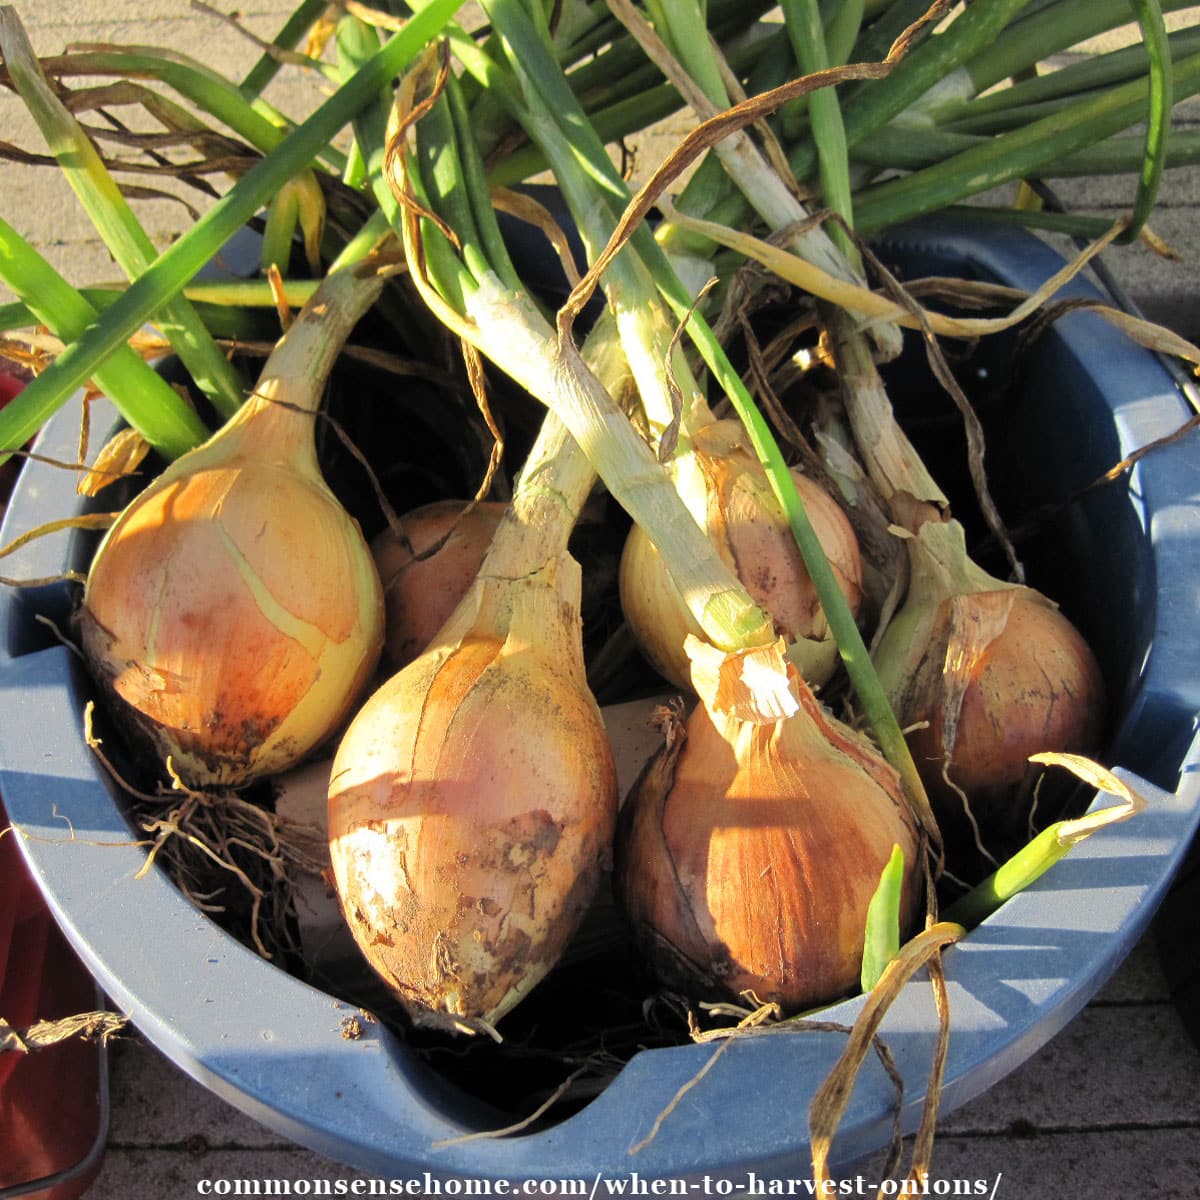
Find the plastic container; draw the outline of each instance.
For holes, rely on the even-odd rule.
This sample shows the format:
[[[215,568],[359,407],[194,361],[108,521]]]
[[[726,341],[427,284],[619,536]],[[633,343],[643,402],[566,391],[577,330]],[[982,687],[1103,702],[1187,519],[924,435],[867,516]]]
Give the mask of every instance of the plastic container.
[[[839,1034],[800,1032],[739,1041],[699,1080],[713,1047],[689,1046],[640,1052],[597,1099],[563,1122],[521,1136],[463,1141],[462,1135],[498,1126],[504,1119],[447,1083],[382,1026],[363,1025],[362,1036],[348,1041],[341,1024],[354,1010],[253,956],[187,904],[160,872],[135,881],[145,853],[134,846],[122,809],[79,735],[86,688],[73,655],[32,619],[37,610],[67,615],[64,595],[6,594],[0,610],[0,782],[16,819],[39,838],[24,844],[37,878],[72,942],[117,1004],[166,1055],[220,1096],[285,1136],[364,1171],[382,1175],[530,1179],[660,1178],[806,1176],[810,1164],[804,1117],[812,1094],[845,1045]],[[1130,477],[1067,508],[1053,521],[1052,551],[1035,562],[1035,576],[1083,627],[1099,651],[1117,707],[1111,759],[1151,803],[1135,821],[1095,836],[945,955],[954,1018],[942,1111],[961,1105],[1015,1068],[1068,1022],[1104,982],[1145,929],[1200,820],[1196,739],[1200,651],[1200,462],[1194,437],[1145,458]],[[1129,452],[1176,429],[1190,413],[1162,364],[1094,315],[1075,312],[1030,347],[988,453],[993,479],[1037,505],[1067,498]],[[1057,255],[1031,236],[942,222],[910,227],[882,247],[887,260],[906,275],[958,274],[1032,289],[1062,264]],[[914,981],[889,1013],[882,1032],[907,1083],[901,1120],[910,1131],[918,1121],[937,1026],[928,985]],[[887,1142],[895,1091],[873,1058],[863,1070],[835,1147],[834,1163],[846,1166]],[[4,538],[73,507],[70,478],[30,465],[13,499]],[[70,549],[41,542],[24,568],[33,576],[53,573]],[[68,418],[46,430],[42,451],[63,458],[74,444]],[[853,1023],[861,1001],[847,1001],[823,1013],[829,1021]],[[661,1113],[677,1100],[655,1137],[634,1153]],[[1008,370],[1011,343],[990,368]],[[129,913],[137,909],[140,936],[129,937]]]

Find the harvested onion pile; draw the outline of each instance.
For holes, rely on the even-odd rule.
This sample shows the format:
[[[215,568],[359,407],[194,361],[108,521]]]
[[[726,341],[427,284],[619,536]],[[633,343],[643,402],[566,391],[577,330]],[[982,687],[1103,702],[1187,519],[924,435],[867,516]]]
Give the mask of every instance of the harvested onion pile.
[[[112,716],[150,772],[200,794],[247,787],[334,750],[328,801],[332,877],[353,942],[414,1025],[491,1033],[548,977],[604,896],[611,855],[625,925],[663,990],[696,1000],[763,1001],[790,1013],[821,1006],[862,986],[868,945],[902,942],[937,904],[934,875],[970,885],[1035,832],[1035,751],[1098,752],[1106,723],[1102,669],[1050,599],[977,566],[947,501],[896,422],[876,363],[898,349],[900,307],[866,287],[851,233],[828,233],[797,198],[810,185],[853,232],[852,180],[872,177],[897,113],[928,122],[966,102],[928,90],[930,56],[994,97],[984,64],[995,5],[971,4],[933,40],[904,4],[871,4],[858,27],[797,37],[797,14],[820,15],[815,4],[794,4],[777,36],[733,14],[726,48],[701,36],[706,11],[687,0],[652,6],[660,29],[628,5],[586,6],[560,29],[512,0],[483,0],[488,37],[453,31],[459,60],[449,67],[433,37],[452,16],[449,0],[431,0],[386,46],[360,13],[338,13],[339,72],[354,78],[297,130],[175,60],[157,81],[191,88],[258,158],[249,170],[221,136],[219,166],[238,175],[220,209],[151,265],[106,314],[67,287],[4,225],[5,267],[30,314],[76,345],[26,391],[34,400],[95,375],[151,445],[172,456],[197,440],[200,417],[158,379],[157,415],[140,402],[147,371],[125,340],[153,315],[171,335],[223,428],[173,461],[120,515],[92,561],[77,618],[82,651]],[[492,411],[498,371],[549,411],[535,451],[471,504],[432,493],[370,544],[320,474],[315,427],[326,376],[366,310],[418,354],[432,326],[456,346],[498,444],[505,422]],[[650,230],[622,217],[632,198],[591,118],[607,129],[632,108],[592,97],[592,69],[637,50],[704,119],[733,105],[732,79],[794,89],[754,115],[775,120],[779,144],[764,152],[739,115]],[[638,694],[689,695],[619,813],[615,767],[583,653],[580,570],[566,543],[585,500],[601,491],[627,530],[604,667]],[[303,304],[243,406],[222,348],[178,294],[231,231],[263,210],[273,312]],[[731,302],[728,253],[808,286],[784,375],[811,359],[838,380],[833,413],[777,407],[773,429],[757,409],[774,382],[755,355],[753,309]],[[497,208],[564,241],[537,203],[498,187],[550,167],[594,273],[554,315],[512,260]],[[111,242],[146,256],[89,137],[22,55],[12,16],[2,18],[9,72],[86,193],[98,197]],[[830,88],[806,95],[793,78],[859,52],[881,59],[900,35],[913,39],[921,89],[906,99],[903,54],[885,70],[846,67],[853,161]],[[385,236],[402,244],[409,310],[355,265]],[[918,207],[907,183],[886,179],[861,198],[869,218]],[[889,563],[867,561],[853,523],[870,507]],[[347,258],[321,281],[293,278],[292,250],[318,265],[332,256],[323,238]],[[940,134],[962,150],[961,177],[979,149],[951,111]],[[177,141],[214,139],[156,101]],[[736,327],[750,360],[736,370],[718,334]],[[386,451],[418,475],[402,429]],[[807,453],[783,457],[776,436],[797,431]],[[575,328],[594,293],[601,313],[585,338]],[[333,136],[352,121],[356,142],[347,157]],[[5,426],[22,445],[31,407]],[[712,298],[683,280],[720,275]],[[852,106],[879,83],[878,113]],[[446,357],[431,352],[419,370],[445,373]],[[67,316],[41,311],[52,293]],[[816,475],[844,484],[835,499]]]

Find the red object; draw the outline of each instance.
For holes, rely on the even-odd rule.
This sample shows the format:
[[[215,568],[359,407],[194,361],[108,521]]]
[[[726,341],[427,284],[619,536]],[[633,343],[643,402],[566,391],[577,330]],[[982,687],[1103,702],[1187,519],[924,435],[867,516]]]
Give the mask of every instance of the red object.
[[[3,370],[0,370],[0,407],[2,407],[18,393],[24,386],[25,381]]]
[[[33,1053],[0,1050],[0,1196],[8,1189],[69,1170],[83,1161],[101,1133],[100,1052],[95,1045],[74,1038]],[[12,1028],[23,1029],[39,1020],[59,1019],[97,1008],[96,987],[58,929],[22,859],[13,832],[0,837],[0,1015]],[[89,1168],[58,1185],[27,1194],[35,1200],[73,1200],[85,1191],[100,1168],[100,1156]],[[9,821],[0,801],[0,829],[6,828]]]
[[[26,382],[25,378],[17,374],[0,362],[0,410],[22,390]],[[11,490],[20,466],[20,456],[15,456],[0,467],[0,515],[3,511],[3,505]],[[4,945],[0,941],[0,948]]]

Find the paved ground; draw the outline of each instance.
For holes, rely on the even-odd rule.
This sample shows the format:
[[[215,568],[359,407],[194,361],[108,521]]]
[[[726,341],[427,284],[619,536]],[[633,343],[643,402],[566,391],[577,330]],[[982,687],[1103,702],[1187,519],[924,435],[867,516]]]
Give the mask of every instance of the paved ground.
[[[993,1180],[1003,1172],[999,1196],[1083,1198],[1102,1192],[1179,1198],[1200,1195],[1200,1053],[1189,1040],[1169,998],[1153,938],[1146,938],[1103,994],[1049,1046],[985,1096],[944,1120],[936,1163],[945,1177]],[[291,1145],[213,1097],[136,1037],[117,1046],[113,1054],[113,1127],[105,1168],[90,1193],[94,1200],[133,1200],[192,1195],[201,1179],[351,1179],[341,1166]],[[230,74],[241,74],[257,56],[256,48],[210,16],[191,11],[183,0],[26,0],[18,6],[40,53],[56,52],[68,41],[154,42],[188,50]],[[1200,243],[1196,218],[1197,173],[1187,169],[1169,179],[1154,229],[1180,253],[1177,261],[1164,261],[1139,246],[1109,256],[1115,273],[1151,313],[1193,336],[1200,330],[1200,295],[1195,286]],[[105,252],[88,233],[69,194],[52,173],[3,165],[0,169],[0,211],[77,283],[96,281],[115,274]],[[1129,187],[1100,181],[1064,188],[1074,203],[1093,205],[1115,215],[1128,200]],[[250,0],[241,8],[243,22],[261,36],[270,36],[290,9],[290,0]],[[185,228],[189,217],[181,206],[166,201],[149,206],[151,233],[163,245]],[[0,129],[5,139],[35,144],[19,105],[7,94],[0,96]],[[292,83],[273,89],[273,98],[292,113],[309,102],[310,84]]]

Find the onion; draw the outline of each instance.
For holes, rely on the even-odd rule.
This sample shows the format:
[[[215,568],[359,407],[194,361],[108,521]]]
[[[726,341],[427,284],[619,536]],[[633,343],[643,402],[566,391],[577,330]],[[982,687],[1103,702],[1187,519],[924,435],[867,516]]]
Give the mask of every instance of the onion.
[[[832,675],[838,660],[837,649],[796,542],[759,462],[746,446],[739,422],[726,420],[706,424],[693,434],[694,486],[682,482],[685,463],[675,464],[682,495],[696,494],[690,506],[724,559],[736,572],[752,599],[771,615],[777,632],[789,643],[788,655],[811,685],[820,685]],[[627,539],[620,570],[620,594],[624,614],[646,657],[665,678],[679,687],[690,688],[690,664],[683,645],[688,635],[699,636],[700,630],[652,542],[637,525]],[[862,598],[862,569],[856,536],[838,503],[820,485],[798,471],[792,471],[797,490],[852,611],[857,611]]]
[[[168,758],[188,786],[237,786],[294,765],[338,729],[374,670],[382,642],[382,598],[379,579],[358,526],[319,475],[312,426],[325,379],[344,339],[379,291],[380,282],[347,269],[329,275],[268,360],[255,392],[226,426],[204,444],[175,461],[124,510],[101,544],[89,571],[78,624],[84,654],[123,728],[161,759]]]
[[[830,715],[793,670],[798,712],[782,721],[765,725],[715,713],[707,702],[697,706],[685,724],[672,720],[664,747],[647,766],[622,811],[616,845],[614,884],[639,946],[663,982],[698,997],[738,996],[745,992],[794,1012],[825,1003],[855,989],[860,977],[868,906],[895,845],[903,850],[906,870],[901,919],[906,930],[915,918],[919,900],[918,835],[895,772],[868,743]]]
[[[417,1023],[459,1032],[491,1028],[547,973],[577,928],[610,861],[617,795],[615,766],[598,707],[586,684],[581,635],[579,567],[563,547],[594,476],[561,425],[548,419],[477,579],[431,647],[377,690],[351,722],[334,759],[329,796],[330,849],[342,911],[364,955]]]
[[[976,839],[993,858],[1005,858],[1030,837],[1032,771],[1028,759],[1045,750],[1091,755],[1099,744],[1104,722],[1104,685],[1099,665],[1083,637],[1052,603],[1035,590],[994,579],[967,558],[961,526],[954,521],[924,523],[909,542],[912,571],[909,596],[884,635],[874,656],[881,680],[903,725],[913,726],[908,739],[947,842],[948,856],[959,855],[956,874],[970,874]]]
[[[548,576],[527,581],[505,638],[473,628],[453,646],[440,645],[397,674],[367,702],[350,726],[333,763],[330,799],[330,843],[337,885],[348,923],[366,957],[418,1022],[452,1028],[496,1023],[540,980],[558,958],[589,905],[608,857],[616,803],[615,771],[599,712],[574,673],[583,659],[545,633],[578,584],[577,574],[559,590]]]
[[[424,505],[405,514],[399,529],[386,528],[371,542],[371,550],[385,591],[385,659],[396,671],[409,663],[429,645],[473,581],[507,506],[499,502],[481,502],[469,507],[464,501],[444,500]]]

